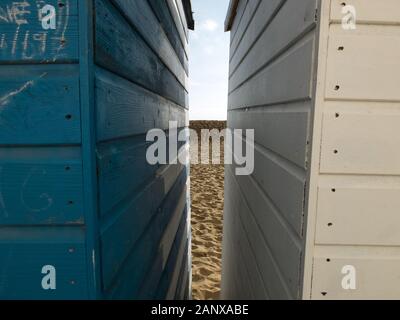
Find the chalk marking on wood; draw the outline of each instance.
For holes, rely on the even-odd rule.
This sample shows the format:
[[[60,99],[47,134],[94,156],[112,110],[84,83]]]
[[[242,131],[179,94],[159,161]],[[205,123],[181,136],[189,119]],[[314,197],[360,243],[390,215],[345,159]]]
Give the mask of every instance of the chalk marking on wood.
[[[14,97],[28,89],[30,87],[34,85],[35,83],[36,82],[41,79],[47,75],[47,72],[45,72],[38,77],[38,78],[31,80],[28,81],[23,85],[19,88],[13,91],[12,91],[1,97],[0,98],[0,107],[2,107],[6,106],[9,102],[10,98]],[[1,112],[1,108],[0,110]]]
[[[60,52],[63,48],[66,40],[65,36],[69,23],[70,7],[69,0],[66,0],[65,5],[64,7],[66,12],[65,15],[63,14],[59,14],[59,16],[66,16],[65,17],[65,21],[62,33],[61,32],[60,43],[56,51],[56,53],[53,59],[53,62],[56,62],[57,59],[60,54]],[[61,19],[58,20],[61,21]]]
[[[0,20],[5,21],[3,22],[9,23],[8,16],[7,12],[2,8],[0,6]]]
[[[13,21],[19,26],[23,24],[28,24],[28,22],[24,17],[24,15],[28,15],[32,12],[26,9],[31,6],[30,5],[27,1],[22,1],[24,2],[13,2],[10,12],[11,17],[13,18],[12,21]]]
[[[12,55],[15,55],[17,43],[20,29],[20,26],[18,26],[15,33],[13,42],[12,51]]]
[[[42,175],[47,175],[47,171],[44,169],[41,170],[37,168],[32,168],[23,183],[22,186],[20,194],[20,199],[22,204],[28,211],[36,213],[42,212],[48,210],[53,204],[53,199],[46,193],[42,193],[39,197],[39,199],[46,199],[47,201],[47,206],[45,206],[41,208],[33,208],[28,205],[24,199],[24,193],[30,180],[35,173],[39,171],[40,171]]]
[[[7,48],[6,38],[6,34],[2,34],[0,42],[0,49],[4,49]]]

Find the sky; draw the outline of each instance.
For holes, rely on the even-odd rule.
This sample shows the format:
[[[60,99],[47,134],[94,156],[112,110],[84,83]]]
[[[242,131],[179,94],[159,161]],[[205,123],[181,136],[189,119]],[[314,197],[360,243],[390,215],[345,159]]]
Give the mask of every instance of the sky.
[[[229,0],[192,0],[192,7],[196,24],[196,30],[191,32],[190,39],[190,112],[190,120],[226,120],[227,114],[228,79],[229,61],[229,33],[224,33],[224,22],[229,4]]]

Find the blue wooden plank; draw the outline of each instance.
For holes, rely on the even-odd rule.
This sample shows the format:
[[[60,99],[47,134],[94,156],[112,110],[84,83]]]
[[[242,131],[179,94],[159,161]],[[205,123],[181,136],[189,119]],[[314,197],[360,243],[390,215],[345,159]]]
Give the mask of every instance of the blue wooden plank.
[[[146,43],[138,32],[129,25],[129,24],[113,5],[109,1],[101,0],[95,0],[96,8],[96,53],[95,60],[97,64],[142,86],[182,106],[187,107],[188,95],[184,88],[179,82],[168,68],[164,65],[160,59]]]
[[[96,153],[97,157],[98,178],[99,204],[100,214],[103,216],[108,215],[120,210],[120,208],[126,206],[132,199],[151,179],[155,179],[164,167],[160,165],[150,165],[147,160],[146,156],[147,150],[151,143],[145,141],[146,139],[145,135],[140,135],[123,139],[114,140],[104,143],[98,144]],[[178,150],[184,146],[185,142],[178,142]],[[170,144],[167,141],[167,150]],[[177,169],[180,170],[177,165]]]
[[[155,297],[156,300],[173,300],[179,287],[178,288],[179,280],[179,276],[181,269],[182,263],[185,259],[187,257],[188,247],[187,239],[183,240],[177,242],[172,253],[171,258],[164,273]]]
[[[185,247],[187,244],[187,231],[186,224],[188,212],[187,206],[185,207],[183,212],[180,212],[181,215],[172,246],[170,247],[168,259],[167,259],[165,264],[161,250],[156,257],[152,267],[147,273],[145,280],[142,285],[139,295],[141,299],[165,299],[167,290],[171,283],[172,273],[177,263],[178,255],[182,242],[185,242]]]
[[[79,225],[84,223],[83,207],[82,168],[80,148],[65,148],[6,148],[0,149],[0,225],[59,225],[63,224],[74,225]]]
[[[137,29],[148,44],[175,76],[186,90],[188,90],[188,84],[186,72],[163,29],[154,13],[146,0],[112,0],[115,5],[120,11],[129,23]]]
[[[79,87],[79,68],[74,65],[10,66],[0,67],[0,145],[30,145],[35,144],[39,145],[62,144],[79,144],[81,140]]]
[[[169,121],[178,121],[178,127],[186,127],[187,110],[168,100],[116,75],[101,68],[96,68],[96,107],[97,137],[98,141],[105,141],[128,136],[143,134],[147,133],[150,129],[157,128],[165,130],[168,129]]]
[[[84,208],[85,212],[86,228],[86,253],[89,293],[90,299],[102,299],[101,285],[100,232],[99,230],[100,226],[98,216],[98,200],[96,154],[96,134],[95,111],[94,51],[94,26],[95,14],[93,0],[89,1],[79,1],[79,26],[80,82],[81,104],[82,130],[82,148]]]
[[[139,289],[143,282],[145,276],[153,265],[158,252],[159,244],[164,231],[174,212],[180,194],[186,193],[186,184],[187,176],[184,169],[175,184],[166,197],[165,192],[159,191],[149,194],[147,201],[140,200],[137,205],[137,209],[136,214],[131,214],[133,218],[125,228],[120,227],[109,230],[107,237],[104,237],[102,242],[103,252],[103,271],[104,283],[107,293],[107,298],[137,298]],[[157,205],[161,198],[163,205]],[[120,245],[116,248],[115,243]],[[149,208],[150,203],[153,207]],[[127,276],[129,273],[129,281]]]
[[[0,3],[0,63],[13,63],[20,62],[29,63],[36,62],[38,63],[73,62],[78,60],[78,19],[77,0],[47,0],[46,2],[37,0],[16,1],[10,0],[2,0]],[[56,14],[56,20],[55,29],[49,29],[43,28],[41,10],[46,5],[50,5],[54,6]]]
[[[105,215],[117,205],[122,206],[131,200],[140,190],[138,189],[155,176],[159,166],[152,166],[147,163],[146,156],[146,152],[149,145],[145,141],[145,136],[140,136],[129,139],[119,140],[99,145],[97,150],[99,174],[98,182],[99,186],[99,203],[101,215]]]
[[[35,300],[44,299],[48,300],[81,299],[88,299],[88,292],[85,255],[84,228],[43,227],[27,228],[0,228],[0,300],[7,299],[31,299]],[[53,266],[56,272],[55,276],[56,290],[44,290],[42,286],[42,280],[45,275],[41,273],[44,266]]]
[[[169,10],[168,5],[166,1],[152,0],[143,0],[148,2],[152,8],[154,12],[157,17],[160,24],[163,28],[171,44],[174,48],[180,60],[184,67],[187,74],[189,74],[188,59],[188,54],[187,43],[182,43],[182,42],[177,29],[174,21]]]

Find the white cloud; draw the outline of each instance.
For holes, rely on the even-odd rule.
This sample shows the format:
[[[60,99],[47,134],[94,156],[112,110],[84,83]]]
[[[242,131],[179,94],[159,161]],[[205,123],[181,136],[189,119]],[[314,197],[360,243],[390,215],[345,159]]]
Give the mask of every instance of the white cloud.
[[[211,19],[207,19],[201,24],[201,28],[207,31],[213,32],[214,31],[218,28],[218,23],[215,21]]]

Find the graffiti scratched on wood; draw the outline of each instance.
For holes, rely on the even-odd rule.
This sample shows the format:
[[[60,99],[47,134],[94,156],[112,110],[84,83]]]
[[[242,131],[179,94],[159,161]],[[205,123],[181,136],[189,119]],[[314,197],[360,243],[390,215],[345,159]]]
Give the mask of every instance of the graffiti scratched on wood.
[[[73,0],[32,0],[30,1],[2,1],[0,4],[0,60],[4,61],[27,60],[36,60],[48,62],[54,62],[59,59],[67,57],[68,32],[70,28],[71,10],[70,1],[77,2]]]

